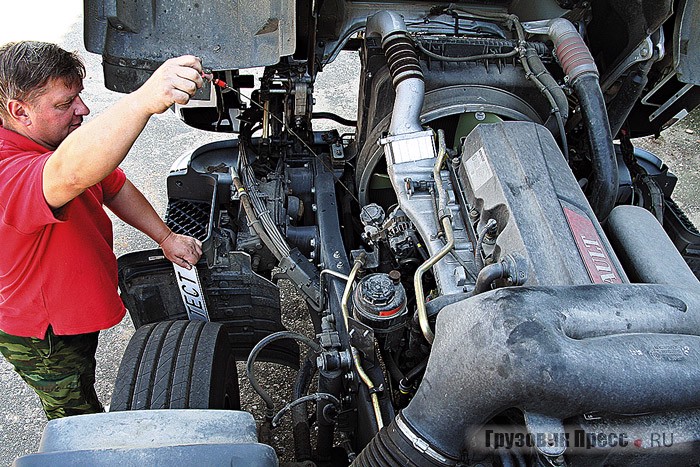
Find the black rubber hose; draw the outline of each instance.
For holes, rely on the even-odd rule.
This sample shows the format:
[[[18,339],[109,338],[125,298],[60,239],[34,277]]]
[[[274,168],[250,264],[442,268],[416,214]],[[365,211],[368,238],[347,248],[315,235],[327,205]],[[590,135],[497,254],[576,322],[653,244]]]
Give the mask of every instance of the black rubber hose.
[[[362,451],[351,465],[355,467],[403,466],[408,467],[442,467],[453,466],[457,464],[455,460],[434,451],[420,451],[416,446],[423,440],[409,439],[405,428],[401,429],[398,424],[406,425],[400,413],[388,426],[382,429]]]
[[[556,56],[579,99],[581,114],[586,125],[593,168],[593,175],[587,191],[590,204],[597,217],[601,222],[605,220],[614,206],[617,198],[618,181],[618,170],[608,115],[598,78],[599,74],[591,53],[574,25],[566,19],[558,18],[549,22],[548,34],[553,42]]]
[[[312,450],[310,428],[307,413],[307,408],[303,405],[296,405],[291,408],[292,424],[292,431],[294,440],[295,458],[296,462],[302,462],[312,459],[313,454]],[[309,352],[298,374],[294,384],[292,396],[294,400],[298,400],[305,395],[310,385],[312,379],[317,369],[314,352]]]
[[[551,129],[550,119],[554,118],[559,134],[564,156],[568,161],[568,145],[564,128],[564,122],[568,119],[569,111],[568,100],[566,95],[563,90],[545,67],[535,49],[528,46],[525,56],[530,71],[543,87],[541,91],[550,102],[552,109],[552,115],[544,125]]]
[[[327,119],[335,121],[345,126],[352,127],[357,127],[357,120],[350,120],[342,117],[334,113],[328,112],[312,112],[312,119]]]
[[[496,280],[505,277],[507,274],[506,266],[502,263],[494,263],[484,267],[479,273],[473,290],[472,295],[477,295],[483,292],[490,290],[491,284]]]
[[[411,381],[420,373],[427,367],[428,360],[427,358],[423,360],[417,365],[406,373],[405,378],[407,381]]]
[[[278,426],[279,422],[284,414],[299,405],[310,401],[329,400],[335,407],[337,411],[340,411],[341,405],[340,400],[331,394],[323,393],[315,393],[309,395],[303,396],[293,401],[285,406],[273,417],[272,422],[273,427]]]
[[[400,369],[393,355],[389,352],[388,357],[385,361],[386,367],[390,374],[392,379],[396,381],[401,381],[404,377],[404,375]]]
[[[246,372],[251,385],[256,392],[261,396],[266,405],[266,418],[271,421],[275,414],[274,407],[274,402],[267,392],[259,385],[255,376],[253,366],[259,353],[265,346],[274,341],[284,339],[293,339],[304,343],[317,353],[321,353],[323,350],[320,345],[308,337],[301,334],[289,331],[279,331],[264,338],[257,343],[251,351],[246,364]]]
[[[577,78],[572,85],[578,97],[582,115],[585,122],[593,167],[593,176],[587,191],[591,206],[598,219],[602,222],[607,218],[615,205],[619,181],[618,176],[618,169],[611,131],[604,99],[602,93],[597,75],[591,74],[584,74]]]

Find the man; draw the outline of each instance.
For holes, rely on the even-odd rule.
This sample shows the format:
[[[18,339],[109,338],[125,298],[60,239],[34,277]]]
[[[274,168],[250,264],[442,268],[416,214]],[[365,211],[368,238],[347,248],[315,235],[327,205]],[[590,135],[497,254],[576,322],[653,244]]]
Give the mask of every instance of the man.
[[[17,42],[0,47],[0,243],[0,351],[39,396],[48,419],[103,410],[95,391],[95,354],[99,332],[120,322],[126,312],[117,293],[117,269],[112,247],[112,227],[103,205],[157,242],[169,260],[189,269],[201,256],[201,243],[194,238],[173,234],[146,199],[118,167],[151,116],[163,112],[175,103],[185,104],[202,84],[202,67],[197,57],[185,56],[166,61],[140,89],[124,97],[101,115],[82,125],[89,110],[80,97],[85,68],[78,56],[52,44],[37,42]]]

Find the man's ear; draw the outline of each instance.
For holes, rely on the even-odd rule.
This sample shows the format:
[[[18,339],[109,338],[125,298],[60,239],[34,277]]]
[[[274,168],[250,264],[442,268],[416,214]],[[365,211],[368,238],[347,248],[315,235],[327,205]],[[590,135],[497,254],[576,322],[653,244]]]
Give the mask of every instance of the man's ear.
[[[10,119],[14,120],[17,124],[25,126],[31,125],[31,118],[27,108],[27,104],[21,101],[14,99],[10,99],[7,104],[7,112]]]

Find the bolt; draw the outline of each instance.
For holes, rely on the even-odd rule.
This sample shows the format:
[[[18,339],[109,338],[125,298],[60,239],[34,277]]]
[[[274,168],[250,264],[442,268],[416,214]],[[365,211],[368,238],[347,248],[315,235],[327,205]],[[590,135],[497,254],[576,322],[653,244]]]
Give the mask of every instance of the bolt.
[[[474,114],[476,120],[481,121],[483,121],[486,117],[485,113],[481,111],[479,111]]]
[[[335,252],[334,250],[333,256],[335,259],[339,259],[340,257],[340,252],[336,250]]]
[[[343,264],[342,262],[338,262],[336,265],[336,268],[340,270],[344,269],[343,268]]]
[[[312,204],[312,211],[315,212],[317,211],[317,206],[316,204]]]
[[[395,285],[399,283],[401,278],[401,274],[400,272],[396,270],[393,270],[389,272],[389,277]]]

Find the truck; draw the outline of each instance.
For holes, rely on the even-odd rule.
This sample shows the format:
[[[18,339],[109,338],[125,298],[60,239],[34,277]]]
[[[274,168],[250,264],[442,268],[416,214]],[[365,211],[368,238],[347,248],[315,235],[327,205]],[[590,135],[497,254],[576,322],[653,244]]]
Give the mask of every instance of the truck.
[[[167,58],[185,53],[196,54],[213,77],[190,104],[173,108],[185,124],[206,131],[230,133],[231,138],[197,147],[176,160],[167,178],[169,228],[202,240],[204,256],[190,273],[173,267],[156,248],[119,257],[119,289],[136,328],[120,365],[109,412],[49,421],[39,452],[19,458],[14,465],[481,466],[698,465],[700,453],[700,233],[672,198],[677,178],[659,156],[634,146],[633,138],[660,133],[695,109],[700,100],[700,4],[691,0],[481,0],[455,2],[322,0],[185,0],[174,2],[135,0],[85,0],[85,42],[87,50],[102,55],[106,88],[132,92]],[[356,119],[314,110],[316,95],[332,96],[358,77]],[[359,56],[359,74],[321,89],[319,77],[341,52]],[[306,329],[290,329],[282,319],[281,284],[288,284],[301,297],[294,311],[307,322]],[[273,394],[259,361],[294,373],[290,395]],[[241,409],[239,375],[263,401],[258,416]],[[275,435],[287,441],[285,452],[272,448]]]

